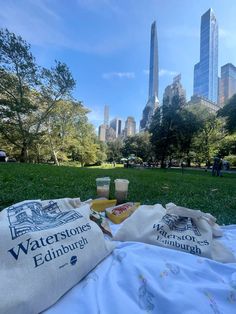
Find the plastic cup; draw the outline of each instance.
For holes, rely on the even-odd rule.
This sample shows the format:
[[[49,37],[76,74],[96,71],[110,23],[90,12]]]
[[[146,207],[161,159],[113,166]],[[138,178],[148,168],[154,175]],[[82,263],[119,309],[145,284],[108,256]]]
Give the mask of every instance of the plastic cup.
[[[109,177],[104,177],[102,178],[98,178],[96,179],[97,193],[98,197],[102,197],[109,198],[110,179]]]
[[[127,199],[128,191],[128,189],[129,181],[125,179],[116,179],[115,182],[115,198],[117,199],[117,203],[121,204],[122,203]]]

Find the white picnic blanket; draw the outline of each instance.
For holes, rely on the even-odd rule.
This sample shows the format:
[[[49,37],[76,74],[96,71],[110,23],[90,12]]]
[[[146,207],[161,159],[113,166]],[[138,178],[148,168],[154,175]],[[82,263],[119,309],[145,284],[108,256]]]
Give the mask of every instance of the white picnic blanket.
[[[212,260],[187,253],[166,248],[135,242],[119,242],[115,250],[93,270],[78,284],[68,292],[54,305],[43,313],[48,314],[78,313],[83,314],[111,314],[147,313],[174,314],[193,314],[197,313],[230,314],[236,313],[236,263],[223,264]],[[226,245],[236,255],[236,225],[222,227],[224,235],[220,241]],[[113,231],[117,230],[119,226],[111,225]]]

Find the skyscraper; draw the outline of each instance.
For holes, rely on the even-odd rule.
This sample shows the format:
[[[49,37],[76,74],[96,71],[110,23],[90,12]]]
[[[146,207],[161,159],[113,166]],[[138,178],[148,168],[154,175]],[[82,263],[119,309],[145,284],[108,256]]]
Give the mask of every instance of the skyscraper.
[[[107,125],[108,127],[109,121],[109,107],[110,106],[106,105],[104,107],[104,125]]]
[[[107,141],[107,137],[109,126],[109,107],[110,106],[106,105],[104,107],[104,122],[103,124],[99,126],[98,135],[99,140],[104,142]]]
[[[208,99],[213,102],[218,103],[218,26],[216,18],[212,9],[210,9],[202,15],[201,20],[200,46],[200,59],[199,63],[195,64],[194,69],[194,89],[193,94],[198,96],[202,96]]]
[[[115,134],[116,138],[120,136],[121,134],[121,119],[115,118],[112,121],[111,119],[110,125],[111,129],[112,127],[115,132]]]
[[[186,99],[186,92],[181,83],[181,74],[180,74],[173,78],[173,82],[172,84],[167,86],[165,89],[163,96],[163,104],[164,102],[164,101],[168,101],[171,105],[172,98],[175,96],[179,96],[181,98]]]
[[[219,104],[222,108],[227,101],[228,100],[236,93],[236,68],[233,64],[229,63],[221,67],[220,89],[220,91]]]
[[[127,119],[125,123],[124,134],[125,139],[126,137],[135,135],[136,131],[136,123],[134,118],[129,116],[128,118],[127,116]]]
[[[105,142],[106,140],[106,129],[107,129],[106,125],[103,124],[99,126],[98,137],[100,141]]]
[[[148,100],[143,112],[142,120],[140,122],[140,131],[144,130],[149,127],[153,115],[155,111],[159,104],[158,97],[158,85],[159,81],[158,76],[158,47],[157,36],[156,21],[154,21],[151,26],[151,32],[150,53],[150,57],[149,78],[149,91]]]

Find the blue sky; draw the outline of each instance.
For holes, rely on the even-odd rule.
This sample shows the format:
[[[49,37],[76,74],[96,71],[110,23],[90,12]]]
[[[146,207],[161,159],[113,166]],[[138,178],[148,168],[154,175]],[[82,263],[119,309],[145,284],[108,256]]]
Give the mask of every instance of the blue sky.
[[[33,53],[40,65],[48,67],[52,65],[55,59],[67,63],[70,68],[77,83],[73,96],[82,101],[91,111],[88,118],[96,127],[103,122],[103,112],[105,103],[110,106],[110,119],[116,116],[125,119],[129,116],[134,116],[138,125],[147,100],[148,90],[148,78],[150,39],[150,28],[153,20],[157,20],[157,27],[159,51],[159,97],[161,101],[164,88],[171,83],[174,76],[178,73],[182,73],[182,82],[186,90],[188,99],[192,96],[193,87],[193,65],[199,61],[200,39],[200,19],[202,14],[211,7],[214,11],[219,25],[219,68],[226,63],[230,62],[236,65],[236,17],[236,0],[230,0],[88,0],[0,0],[0,27],[6,27],[11,31],[19,34],[31,44]]]

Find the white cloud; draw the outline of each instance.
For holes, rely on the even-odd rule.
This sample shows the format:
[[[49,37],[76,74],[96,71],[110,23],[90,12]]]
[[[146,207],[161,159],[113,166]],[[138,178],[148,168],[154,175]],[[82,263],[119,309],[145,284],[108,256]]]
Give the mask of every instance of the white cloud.
[[[58,30],[57,24],[60,23],[60,16],[51,10],[46,4],[46,2],[29,1],[23,6],[19,5],[19,2],[7,2],[9,1],[1,3],[0,20],[0,25],[6,27],[11,31],[15,32],[20,35],[26,40],[32,44],[41,45],[55,44],[63,39],[63,37]]]
[[[44,2],[43,0],[39,1],[29,0],[29,3],[30,1],[32,5],[36,6],[47,15],[51,16],[49,17],[51,18],[61,20],[61,17],[57,14],[56,13],[54,9],[54,11],[49,7],[47,1],[45,0]]]
[[[91,54],[98,54],[102,55],[112,53],[122,48],[128,44],[123,38],[103,38],[96,41],[88,39],[84,40],[79,40],[75,39],[68,29],[64,28],[62,22],[63,16],[60,16],[56,10],[51,4],[51,2],[41,0],[39,1],[27,0],[24,6],[21,6],[18,1],[13,2],[7,1],[1,3],[0,18],[0,27],[8,28],[10,31],[14,32],[18,35],[20,35],[30,44],[42,47],[47,47],[50,45],[55,47],[64,48]]]
[[[160,78],[162,76],[174,76],[178,74],[176,71],[172,71],[165,69],[161,69],[159,70],[159,74]],[[149,75],[149,70],[143,70],[143,72],[145,75]]]
[[[178,74],[177,72],[164,69],[160,69],[159,72],[159,76],[174,76]]]
[[[109,72],[107,73],[103,73],[102,76],[103,79],[122,78],[132,79],[135,78],[135,73],[133,72]]]

